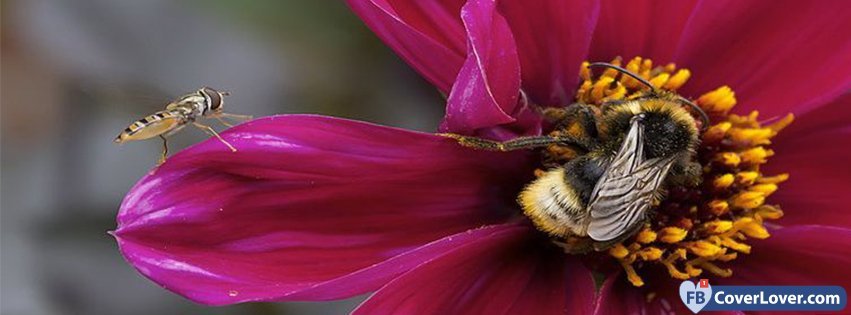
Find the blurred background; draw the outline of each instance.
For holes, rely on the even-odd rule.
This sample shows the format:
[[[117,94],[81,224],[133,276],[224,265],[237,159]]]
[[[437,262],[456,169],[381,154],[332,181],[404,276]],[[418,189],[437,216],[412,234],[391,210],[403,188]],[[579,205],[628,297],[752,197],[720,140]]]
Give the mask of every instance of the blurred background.
[[[124,262],[108,232],[115,227],[114,217],[125,192],[157,162],[161,142],[133,142],[117,147],[111,140],[134,120],[160,109],[170,100],[205,85],[232,92],[226,103],[229,112],[259,116],[287,113],[319,113],[426,131],[434,131],[443,112],[443,98],[378,40],[341,1],[115,0],[2,0],[0,53],[0,135],[2,158],[0,192],[0,277],[2,281],[0,311],[3,315],[66,314],[345,314],[365,297],[336,302],[253,304],[216,308],[198,306],[153,284]],[[173,152],[207,138],[202,132],[189,127],[169,141]]]

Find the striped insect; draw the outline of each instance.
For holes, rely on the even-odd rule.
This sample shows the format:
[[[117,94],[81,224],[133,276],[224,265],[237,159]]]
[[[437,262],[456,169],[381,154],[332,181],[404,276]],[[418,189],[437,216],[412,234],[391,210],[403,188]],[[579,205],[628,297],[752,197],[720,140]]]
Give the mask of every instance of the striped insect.
[[[168,146],[167,137],[177,132],[190,124],[215,137],[232,151],[237,152],[236,148],[220,136],[212,127],[198,122],[199,118],[212,118],[229,127],[233,126],[223,119],[228,118],[238,120],[248,120],[253,116],[232,114],[223,112],[223,98],[230,94],[207,87],[203,87],[195,92],[183,96],[167,105],[165,109],[133,122],[114,139],[114,143],[123,143],[129,141],[143,140],[158,137],[162,139],[163,143],[162,155],[159,161],[160,164],[164,162],[168,153]]]

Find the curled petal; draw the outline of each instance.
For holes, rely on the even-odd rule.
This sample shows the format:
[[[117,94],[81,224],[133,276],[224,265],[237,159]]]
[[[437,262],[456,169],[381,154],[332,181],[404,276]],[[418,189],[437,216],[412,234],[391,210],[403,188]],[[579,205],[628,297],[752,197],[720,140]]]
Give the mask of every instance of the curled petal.
[[[448,99],[446,115],[441,127],[441,131],[470,134],[479,129],[510,123],[516,121],[512,116],[517,108],[520,84],[520,68],[513,36],[504,18],[496,11],[494,0],[471,0],[462,8],[461,15],[467,32],[468,46],[467,58],[459,73]]]
[[[449,91],[464,60],[466,45],[463,28],[459,16],[460,9],[464,0],[426,1],[367,0],[347,0],[349,6],[367,25],[375,33],[389,46],[410,65],[445,94]]]
[[[214,138],[176,154],[132,189],[121,206],[115,233],[123,254],[141,273],[169,289],[200,303],[223,304],[250,301],[341,298],[373,290],[414,265],[454,246],[457,238],[436,247],[422,246],[443,237],[505,220],[520,184],[508,165],[525,165],[516,156],[467,150],[448,139],[431,135],[322,116],[294,115],[259,119],[221,133],[239,152],[232,152]],[[475,238],[480,230],[459,238]]]
[[[756,109],[766,118],[785,115],[790,112],[801,114],[826,103],[849,90],[851,84],[851,43],[847,39],[847,30],[851,28],[851,3],[839,0],[818,2],[761,0],[763,1],[703,1],[696,7],[682,36],[675,58],[679,65],[690,69],[695,75],[681,92],[693,98],[726,83],[735,90],[740,105],[736,109],[745,112]]]
[[[599,2],[592,0],[566,1],[557,0],[545,0],[541,1],[500,1],[499,10],[508,22],[515,38],[522,70],[523,89],[534,103],[541,105],[566,105],[572,102],[578,80],[579,66],[586,58],[599,12]]]
[[[541,247],[538,239],[534,239],[531,226],[515,226],[516,228],[461,246],[414,269],[389,283],[367,300],[356,310],[355,314],[577,314],[590,314],[595,289],[591,273],[577,261],[566,257],[560,252]]]

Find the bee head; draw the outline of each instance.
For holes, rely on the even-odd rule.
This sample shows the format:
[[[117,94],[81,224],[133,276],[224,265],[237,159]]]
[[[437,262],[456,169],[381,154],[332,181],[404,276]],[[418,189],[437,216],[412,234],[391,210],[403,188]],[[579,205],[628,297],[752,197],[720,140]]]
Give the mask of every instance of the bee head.
[[[204,97],[209,107],[208,108],[213,111],[221,111],[223,108],[223,97],[230,94],[227,92],[223,92],[207,87],[203,87],[197,92]]]

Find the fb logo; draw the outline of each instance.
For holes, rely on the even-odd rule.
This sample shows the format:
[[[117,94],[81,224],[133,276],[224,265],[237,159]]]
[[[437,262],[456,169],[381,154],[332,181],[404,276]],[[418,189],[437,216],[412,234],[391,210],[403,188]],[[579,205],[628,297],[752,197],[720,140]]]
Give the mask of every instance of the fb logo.
[[[679,290],[680,296],[684,304],[695,314],[699,312],[709,301],[712,294],[712,289],[707,279],[700,279],[696,285],[690,281],[686,280],[681,283]]]

